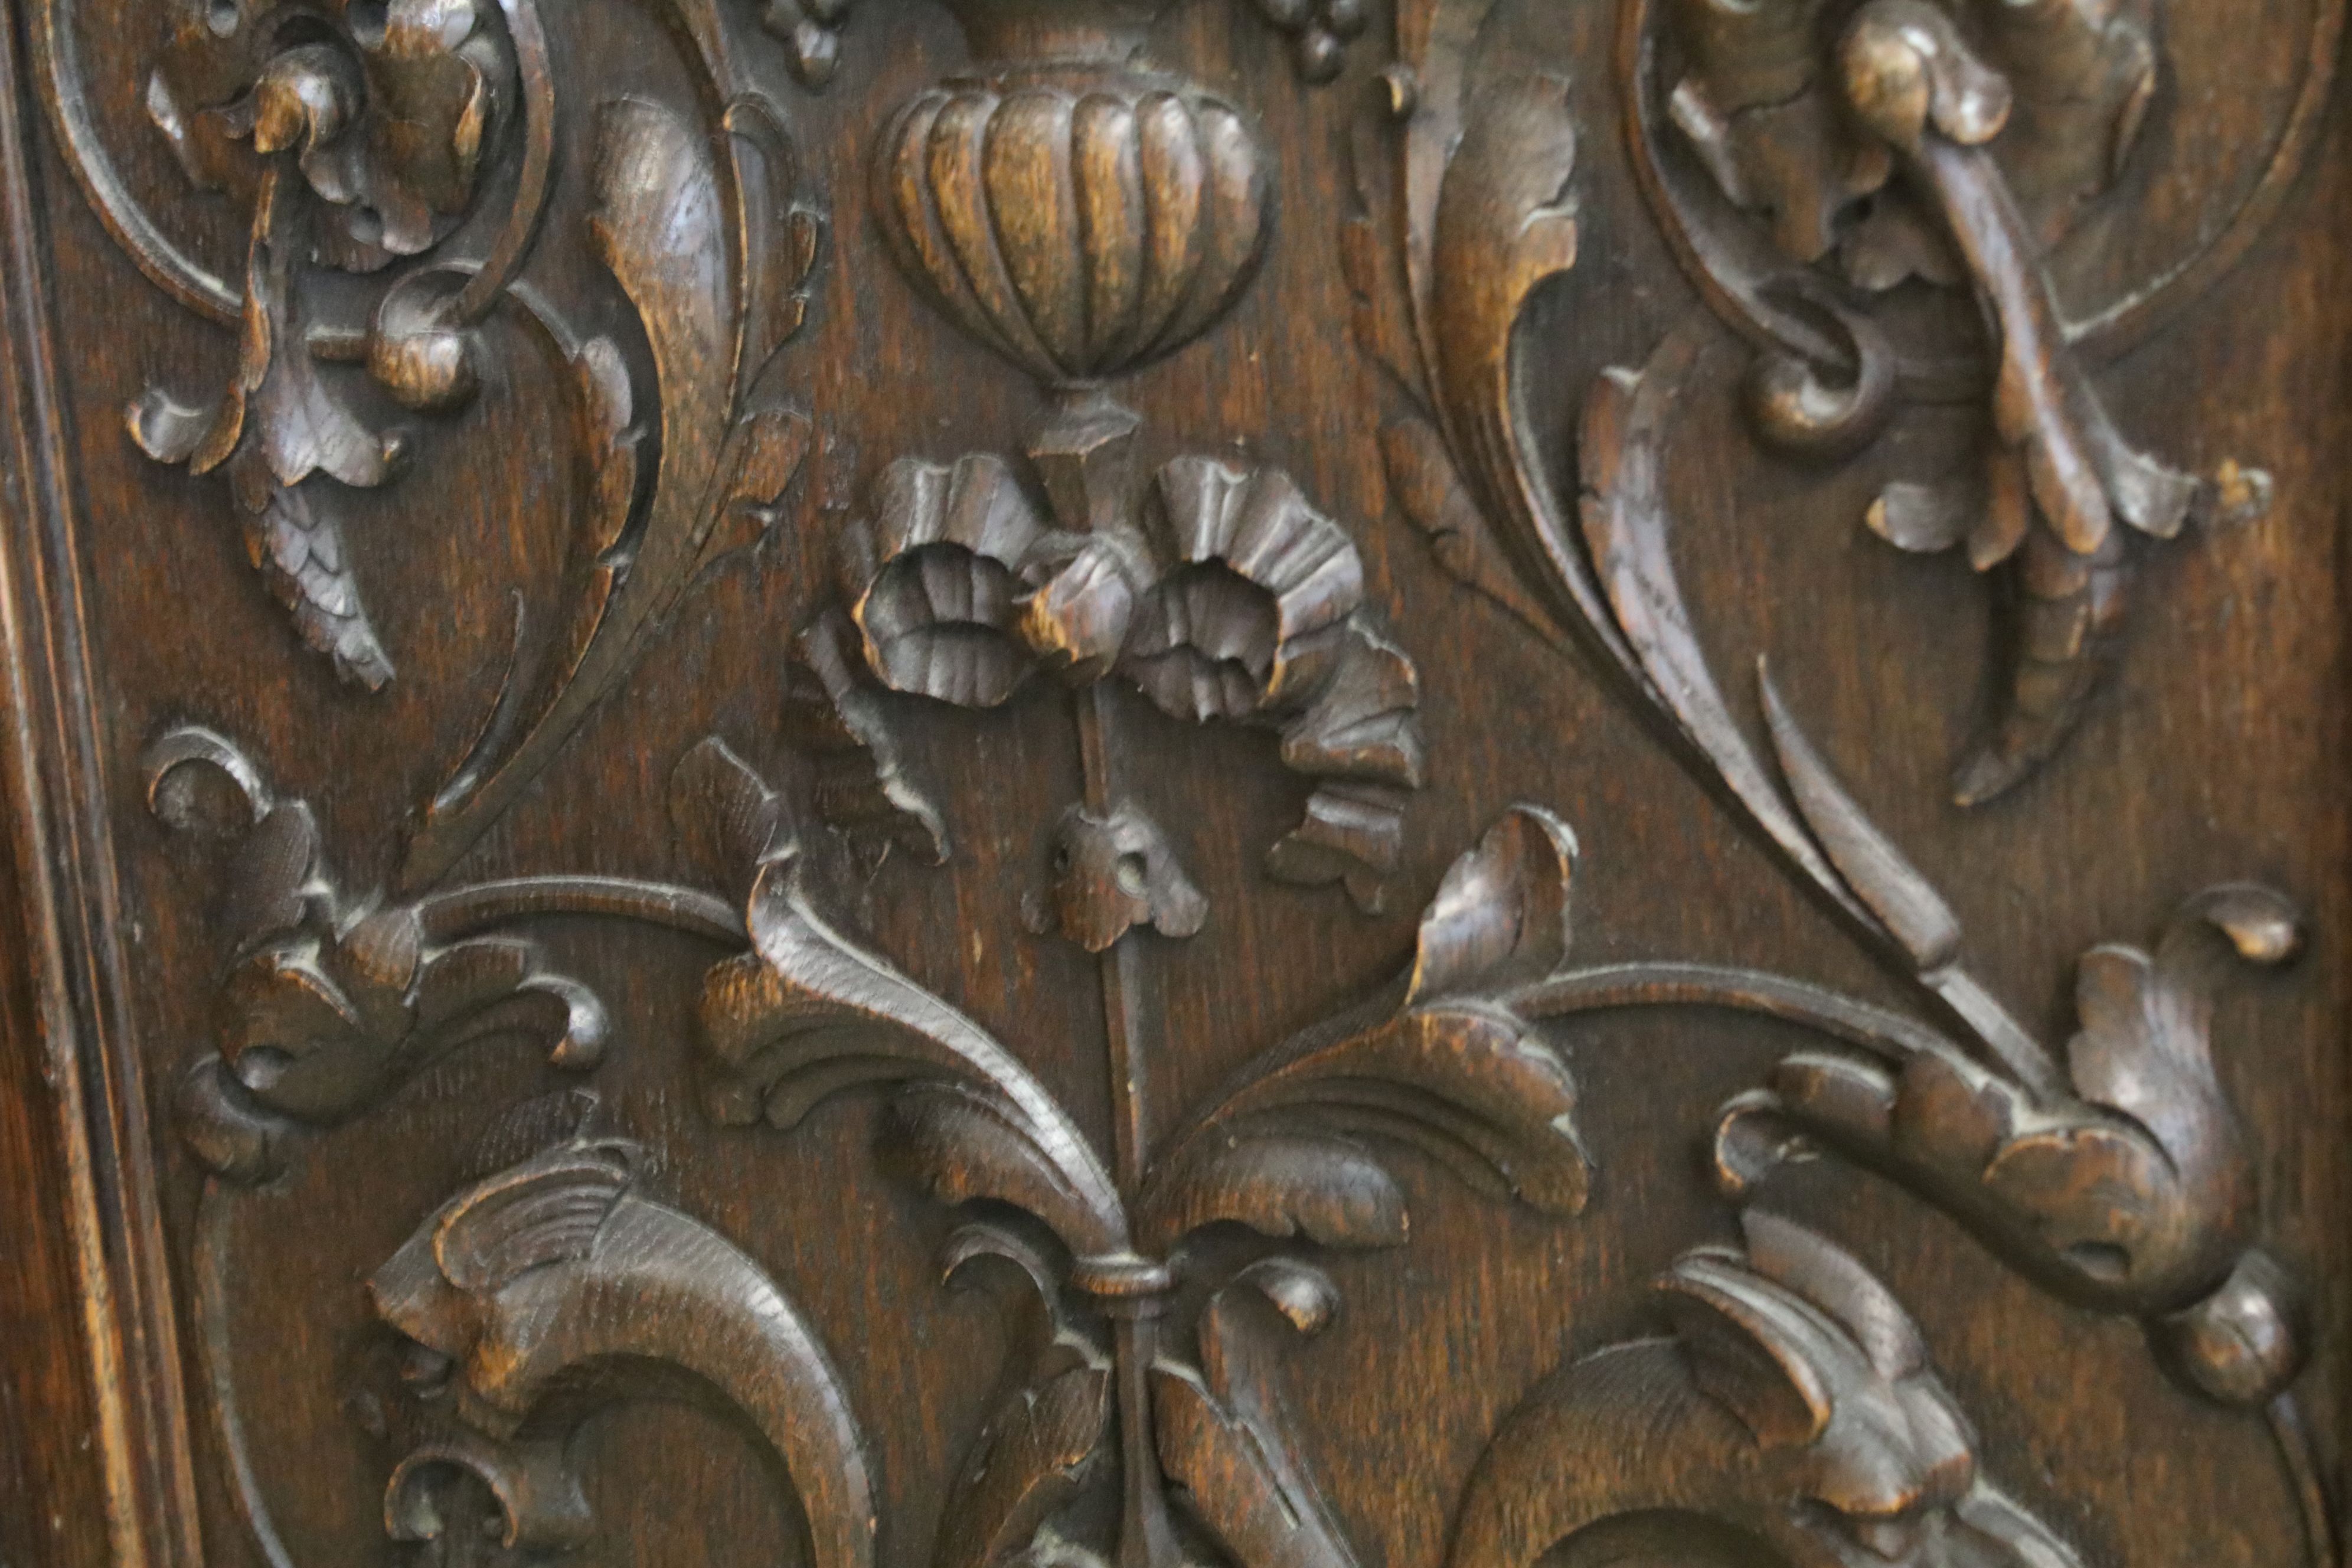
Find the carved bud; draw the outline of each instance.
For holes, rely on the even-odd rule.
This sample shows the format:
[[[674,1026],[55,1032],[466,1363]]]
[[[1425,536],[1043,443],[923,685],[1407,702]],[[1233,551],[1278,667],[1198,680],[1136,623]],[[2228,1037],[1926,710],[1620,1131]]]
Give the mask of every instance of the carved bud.
[[[876,165],[876,205],[900,264],[971,335],[1048,384],[1069,387],[1128,374],[1181,347],[1220,318],[1253,278],[1262,257],[1271,195],[1267,161],[1245,121],[1224,102],[1120,72],[1090,69],[1071,85],[1040,82],[1001,92],[988,86],[941,88],[919,95],[890,123]]]
[[[2258,1409],[2290,1384],[2304,1365],[2308,1345],[2308,1310],[2300,1281],[2263,1252],[2248,1251],[2221,1288],[2191,1308],[2148,1323],[2150,1342],[2169,1371],[2185,1384],[2224,1405]]]
[[[448,412],[465,405],[479,385],[473,333],[450,321],[444,309],[446,296],[435,292],[430,275],[416,275],[390,289],[377,309],[367,340],[367,363],[371,375],[405,406],[422,412]]]

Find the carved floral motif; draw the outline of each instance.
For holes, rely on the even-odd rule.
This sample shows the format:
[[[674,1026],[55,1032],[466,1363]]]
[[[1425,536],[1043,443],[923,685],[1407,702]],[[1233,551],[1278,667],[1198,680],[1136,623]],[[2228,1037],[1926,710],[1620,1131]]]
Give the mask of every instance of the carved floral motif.
[[[1148,930],[1181,940],[1210,917],[1173,837],[1130,798],[1114,707],[1125,687],[1180,721],[1241,721],[1312,784],[1304,823],[1266,862],[1373,907],[1402,858],[1402,811],[1423,771],[1417,673],[1368,600],[1364,563],[1287,473],[1181,455],[1139,476],[1138,424],[1104,384],[1137,374],[1215,327],[1246,291],[1272,242],[1273,158],[1247,113],[1139,54],[1158,0],[957,0],[975,68],[917,94],[874,150],[871,198],[902,269],[950,321],[1038,381],[1055,412],[1025,445],[1026,468],[992,454],[887,462],[841,546],[840,598],[800,635],[783,712],[807,797],[781,795],[716,741],[690,752],[672,778],[672,815],[692,857],[733,900],[614,877],[454,882],[450,873],[624,680],[698,575],[771,523],[814,434],[775,372],[818,265],[820,225],[783,108],[738,45],[755,20],[822,86],[837,61],[845,0],[676,1],[708,123],[632,95],[583,104],[583,246],[606,306],[587,332],[513,285],[551,181],[556,91],[531,0],[185,5],[145,101],[192,179],[252,208],[247,268],[236,288],[208,279],[125,199],[63,110],[76,174],[142,263],[185,302],[236,321],[241,353],[217,403],[202,410],[152,393],[131,411],[153,457],[228,475],[257,562],[312,642],[352,679],[381,686],[392,666],[359,597],[330,488],[386,482],[409,438],[351,412],[335,361],[358,362],[412,413],[463,406],[480,381],[488,312],[512,312],[568,399],[582,502],[567,605],[519,650],[494,710],[405,844],[397,884],[355,890],[329,864],[316,819],[221,734],[169,729],[148,755],[149,799],[167,824],[228,841],[217,1053],[184,1081],[179,1129],[207,1172],[194,1250],[200,1357],[232,1482],[265,1557],[286,1561],[249,1471],[228,1348],[225,1215],[337,1127],[376,1110],[446,1051],[527,1037],[560,1067],[593,1070],[613,1029],[595,996],[516,932],[549,914],[626,918],[727,949],[698,997],[699,1087],[715,1121],[785,1129],[846,1090],[890,1100],[887,1152],[966,1222],[949,1241],[958,1284],[1006,1274],[1020,1343],[948,1491],[938,1568],[1117,1560],[1354,1567],[1282,1387],[1281,1348],[1335,1327],[1329,1255],[1407,1244],[1409,1207],[1392,1161],[1402,1143],[1484,1191],[1565,1220],[1583,1210],[1594,1166],[1576,1123],[1577,1094],[1549,1031],[1626,1006],[1710,1007],[1775,1017],[1818,1038],[1722,1109],[1715,1176],[1741,1207],[1743,1247],[1687,1252],[1659,1282],[1672,1338],[1575,1360],[1510,1420],[1475,1478],[1454,1531],[1456,1562],[1620,1561],[1629,1551],[1750,1562],[1759,1541],[1798,1562],[2068,1568],[2072,1550],[1983,1477],[1976,1439],[1902,1305],[1844,1252],[1754,1205],[1797,1160],[1836,1156],[1958,1216],[2000,1260],[2075,1308],[2128,1317],[2184,1387],[2267,1415],[2290,1467],[2315,1473],[2292,1390],[2309,1325],[2298,1283],[2261,1244],[2254,1159],[2212,1062],[2214,960],[2285,961],[2300,939],[2280,895],[2249,885],[2196,900],[2149,950],[2086,954],[2062,1053],[2021,1023],[1965,963],[1960,926],[1799,730],[1767,679],[1759,689],[1769,749],[1737,717],[1710,667],[1673,574],[1663,474],[1697,333],[1673,332],[1642,370],[1603,374],[1585,395],[1572,508],[1530,450],[1514,335],[1529,298],[1574,264],[1577,152],[1568,83],[1494,72],[1470,85],[1484,0],[1402,0],[1394,158],[1361,161],[1367,208],[1344,253],[1360,331],[1418,406],[1381,436],[1399,500],[1453,568],[1653,710],[1791,869],[1909,980],[1916,1016],[1772,974],[1656,962],[1569,963],[1573,837],[1557,816],[1516,806],[1446,873],[1384,991],[1253,1058],[1163,1127],[1150,1092]],[[2042,263],[2129,157],[2159,64],[2148,8],[1673,0],[1672,127],[1783,266],[1755,290],[1795,325],[1751,378],[1759,427],[1813,457],[1850,452],[1906,395],[1875,299],[1907,279],[1968,285],[1987,310],[1997,365],[1977,471],[1938,487],[1897,485],[1871,526],[1914,550],[1964,542],[1979,566],[2012,563],[2028,599],[2011,710],[1960,792],[1984,798],[2046,755],[2112,641],[2128,570],[2127,530],[2162,537],[2211,502],[2120,438],[2070,343]],[[530,1552],[584,1544],[591,1528],[564,1451],[568,1422],[650,1366],[680,1372],[745,1420],[799,1491],[821,1568],[872,1560],[876,1482],[838,1377],[793,1298],[735,1243],[655,1195],[635,1147],[575,1128],[472,1177],[370,1282],[370,1301],[401,1339],[429,1432],[393,1471],[385,1522],[404,1541],[444,1532],[449,1482],[471,1475],[495,1498],[507,1545]],[[1050,819],[1055,865],[1042,909],[1101,959],[1115,1144],[1107,1155],[1008,1044],[855,935],[832,887],[842,851],[949,854],[944,818],[905,766],[886,708],[894,691],[978,709],[1045,671],[1072,687],[1087,797]],[[1353,0],[1258,0],[1303,72],[1328,80],[1365,24]],[[384,274],[357,319],[318,270]],[[514,163],[511,211],[476,211],[500,158]],[[2312,1510],[2314,1561],[2327,1561],[2325,1505]]]
[[[1384,996],[1261,1055],[1165,1137],[1142,1136],[1130,1177],[1114,1176],[1046,1088],[981,1026],[864,945],[824,911],[819,829],[716,741],[682,763],[672,789],[678,830],[713,874],[743,889],[752,949],[711,971],[701,999],[707,1105],[721,1122],[795,1127],[828,1097],[866,1085],[888,1087],[897,1118],[886,1142],[895,1161],[944,1203],[1009,1205],[1042,1229],[975,1220],[950,1246],[949,1273],[992,1256],[1014,1264],[1043,1307],[1034,1364],[1013,1379],[950,1499],[942,1568],[978,1568],[1045,1543],[1140,1568],[1185,1561],[1183,1539],[1202,1531],[1240,1563],[1274,1553],[1338,1568],[1357,1560],[1296,1455],[1268,1370],[1269,1331],[1320,1332],[1338,1308],[1337,1291],[1309,1260],[1315,1249],[1391,1248],[1405,1242],[1409,1215],[1381,1145],[1396,1140],[1420,1147],[1467,1179],[1549,1214],[1575,1214],[1585,1202],[1589,1163],[1572,1125],[1576,1093],[1565,1069],[1502,994],[1540,980],[1564,957],[1573,837],[1549,814],[1521,807],[1454,865],[1423,920],[1414,965]],[[1267,1240],[1237,1268],[1203,1242],[1223,1225]],[[1087,1540],[1085,1500],[1099,1488],[1119,1499],[1107,1540]],[[1185,1518],[1171,1514],[1171,1480]]]

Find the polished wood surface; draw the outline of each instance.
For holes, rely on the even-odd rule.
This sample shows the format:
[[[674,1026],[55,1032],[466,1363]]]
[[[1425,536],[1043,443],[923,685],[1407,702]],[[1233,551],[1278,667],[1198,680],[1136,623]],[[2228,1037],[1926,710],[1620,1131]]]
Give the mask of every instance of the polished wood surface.
[[[2351,1163],[2342,454],[2352,442],[2352,149],[2334,105],[2343,0],[11,0],[0,56],[7,837],[0,876],[0,1563],[799,1563],[813,1568],[1599,1568],[1604,1564],[2338,1568]]]

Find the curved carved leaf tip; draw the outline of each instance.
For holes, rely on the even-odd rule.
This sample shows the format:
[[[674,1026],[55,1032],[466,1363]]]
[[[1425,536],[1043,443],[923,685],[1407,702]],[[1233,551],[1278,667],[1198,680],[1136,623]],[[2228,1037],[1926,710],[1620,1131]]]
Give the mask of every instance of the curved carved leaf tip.
[[[1831,1562],[1942,1568],[1961,1563],[2036,1568],[2081,1568],[2076,1552],[1983,1476],[1974,1428],[1930,1363],[1917,1328],[1897,1299],[1852,1256],[1795,1223],[1753,1209],[1742,1216],[1743,1246],[1686,1252],[1655,1282],[1674,1338],[1634,1341],[1591,1353],[1557,1373],[1509,1418],[1478,1465],[1456,1523],[1451,1562],[1458,1568],[1523,1568],[1567,1546],[1573,1563],[1622,1561],[1603,1544],[1641,1534],[1665,1561],[1701,1563]]]
[[[1727,1104],[1717,1135],[1717,1165],[1731,1194],[1746,1198],[1776,1165],[1817,1145],[1881,1172],[1964,1222],[1995,1255],[2067,1303],[2140,1320],[2158,1357],[2185,1386],[2225,1405],[2257,1408],[2293,1383],[2308,1352],[2308,1310],[2302,1284],[2253,1243],[2258,1181],[2243,1131],[2214,1072],[2210,1047],[2211,989],[2225,960],[2280,964],[2299,947],[2299,916],[2280,894],[2247,884],[2213,889],[2189,901],[2150,952],[2117,944],[2094,949],[2081,963],[2068,1086],[2040,1091],[1989,1071],[1954,1048],[1921,1048],[1903,1060],[1871,1061],[1814,1050],[1791,1055],[1774,1068],[1767,1087]]]
[[[680,837],[710,874],[742,890],[752,948],[708,973],[698,1006],[708,1110],[723,1124],[795,1127],[827,1099],[860,1087],[892,1086],[898,1112],[887,1126],[890,1148],[948,1203],[986,1198],[1010,1202],[1045,1220],[1080,1258],[1115,1259],[1130,1255],[1126,1212],[1116,1184],[1069,1116],[1029,1070],[983,1027],[857,941],[821,909],[818,826],[720,742],[710,738],[684,757],[671,778],[671,814]]]

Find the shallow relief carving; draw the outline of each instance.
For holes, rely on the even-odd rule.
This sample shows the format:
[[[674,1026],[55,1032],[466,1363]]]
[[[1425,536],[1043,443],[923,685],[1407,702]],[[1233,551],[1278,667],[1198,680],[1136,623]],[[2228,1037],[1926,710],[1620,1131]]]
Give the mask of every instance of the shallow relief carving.
[[[1733,714],[1675,584],[1660,477],[1701,329],[1592,387],[1578,448],[1580,493],[1569,505],[1529,454],[1512,331],[1532,292],[1575,260],[1580,95],[1541,75],[1467,89],[1479,6],[1406,4],[1363,221],[1347,237],[1367,337],[1419,400],[1383,437],[1394,489],[1448,563],[1563,646],[1581,645],[1912,992],[1897,1014],[1783,977],[1669,962],[1582,968],[1570,963],[1573,837],[1559,816],[1510,811],[1444,877],[1390,987],[1255,1058],[1199,1105],[1164,1105],[1155,973],[1217,910],[1253,890],[1205,886],[1134,779],[1131,726],[1233,721],[1266,730],[1307,801],[1300,824],[1264,848],[1275,878],[1339,886],[1376,910],[1402,866],[1405,810],[1427,773],[1419,674],[1367,585],[1356,520],[1335,519],[1288,474],[1194,453],[1138,460],[1122,381],[1215,329],[1262,268],[1279,210],[1264,128],[1227,101],[1135,53],[1160,6],[1006,0],[952,6],[972,46],[970,71],[917,91],[869,150],[869,205],[905,280],[1048,395],[1053,411],[1017,455],[891,452],[866,477],[833,542],[837,577],[792,642],[786,705],[747,752],[784,757],[766,777],[718,741],[692,750],[671,775],[675,834],[715,892],[624,877],[461,880],[457,868],[635,668],[708,566],[767,527],[820,433],[777,358],[824,281],[825,226],[795,145],[791,94],[853,90],[831,68],[843,26],[883,26],[874,7],[680,5],[701,114],[631,95],[563,100],[590,119],[584,246],[611,293],[583,332],[529,289],[509,287],[541,216],[527,197],[554,108],[528,6],[440,9],[454,61],[386,74],[373,18],[289,28],[239,11],[248,82],[188,68],[150,100],[196,169],[249,163],[253,267],[225,300],[243,323],[238,378],[215,410],[151,397],[132,411],[152,452],[228,472],[265,574],[289,597],[299,628],[363,686],[393,678],[357,585],[341,573],[331,487],[392,479],[398,453],[335,399],[363,363],[385,391],[429,419],[460,413],[489,343],[485,312],[509,311],[570,398],[588,504],[576,528],[572,598],[400,846],[382,890],[338,879],[314,820],[222,734],[180,725],[150,752],[151,802],[173,826],[226,840],[224,1026],[181,1092],[181,1131],[211,1174],[196,1224],[194,1289],[215,1420],[251,1530],[273,1563],[289,1560],[249,1469],[229,1353],[225,1215],[452,1050],[518,1037],[592,1075],[614,1023],[581,979],[550,971],[534,922],[583,915],[666,926],[727,954],[708,971],[691,1047],[711,1137],[871,1091],[888,1105],[879,1156],[953,1215],[942,1271],[958,1286],[996,1280],[1018,1343],[960,1469],[944,1488],[934,1556],[959,1568],[1013,1559],[1349,1564],[1364,1557],[1288,1405],[1284,1348],[1342,1332],[1334,1255],[1392,1251],[1412,1237],[1401,1143],[1472,1186],[1567,1224],[1606,1161],[1580,1124],[1552,1022],[1636,1006],[1695,1006],[1794,1022],[1820,1037],[1723,1109],[1711,1167],[1745,1243],[1697,1249],[1661,1283],[1672,1339],[1580,1352],[1500,1433],[1454,1518],[1461,1561],[1657,1550],[1753,1562],[2022,1563],[2051,1568],[2075,1552],[1989,1479],[1976,1439],[1902,1307],[1850,1257],[1756,1205],[1784,1164],[1830,1157],[1879,1173],[1962,1220],[1998,1259],[2074,1308],[2136,1321],[2153,1351],[2200,1398],[2261,1414],[2309,1494],[2310,1448],[2292,1388],[2308,1353],[2301,1291],[2262,1243],[2250,1138],[2212,1070],[2210,961],[2288,959],[2299,944],[2294,910],[2251,886],[2202,896],[2147,951],[2097,949],[2083,961],[2077,1035],[2053,1047],[1969,972],[1944,898],[1903,860],[1759,678],[1765,745]],[[858,1563],[923,1521],[877,1517],[882,1488],[836,1367],[865,1346],[824,1343],[750,1247],[668,1201],[657,1159],[582,1121],[460,1183],[372,1276],[371,1310],[398,1332],[416,1439],[387,1485],[386,1523],[405,1541],[445,1534],[462,1476],[488,1489],[506,1545],[533,1552],[578,1548],[595,1529],[569,1465],[575,1425],[604,1401],[673,1394],[712,1403],[747,1425],[797,1493],[817,1556]],[[1097,956],[1112,1105],[1108,1146],[995,1034],[856,931],[838,886],[888,847],[945,863],[948,814],[907,760],[898,727],[920,701],[988,709],[1027,682],[1067,688],[1083,794],[1039,802],[1033,921]],[[1992,98],[2037,90],[1927,7],[1865,7],[1832,67],[1838,116],[1913,67],[1964,73],[1951,121],[1869,121],[1850,156],[1890,195],[1853,249],[2010,296],[2033,323],[2031,259],[2004,273],[1974,252],[2025,244],[2000,213],[1980,232],[1953,196],[2013,177],[1994,155]],[[2140,464],[2061,344],[1994,407],[2002,540],[2072,550],[2100,505],[2141,527],[2125,479],[2189,505],[2187,481]],[[1908,384],[1870,360],[1868,314],[1796,305],[1835,325],[1755,374],[1759,419],[1827,452]],[[1730,204],[1788,163],[1739,114],[1736,38],[1671,132],[1705,151]],[[1321,77],[1362,12],[1334,4],[1260,7]],[[2128,17],[2093,58],[2113,90],[2085,123],[2127,152],[2136,33]],[[2038,651],[2095,634],[2108,588],[2095,577],[2039,614]],[[353,321],[313,321],[336,269],[390,279]],[[516,216],[468,225],[485,159],[516,180]],[[746,66],[746,28],[786,42],[792,83]],[[2064,207],[2103,189],[2114,158],[2052,174]],[[1896,496],[1879,526],[1920,543]]]
[[[2311,1333],[2301,1284],[2250,1236],[2253,1158],[2213,1074],[2208,1037],[2216,956],[2276,965],[2300,947],[2300,916],[2279,893],[2252,885],[2215,888],[2189,901],[2150,952],[2114,944],[2086,953],[2078,970],[2078,1034],[2055,1051],[1969,971],[1958,919],[1826,766],[1759,663],[1759,747],[1717,679],[1676,579],[1665,478],[1669,431],[1713,330],[1696,318],[1672,329],[1641,370],[1606,370],[1585,392],[1568,495],[1528,414],[1528,386],[1548,369],[1517,333],[1535,297],[1578,264],[1580,100],[1566,79],[1479,57],[1486,5],[1402,6],[1399,64],[1355,144],[1360,207],[1344,233],[1358,335],[1406,410],[1382,432],[1392,494],[1446,567],[1654,719],[1676,754],[1918,1000],[1911,1018],[1785,978],[1671,964],[1565,972],[1517,1005],[1538,1017],[1655,1005],[1729,1009],[1797,1022],[1824,1039],[1725,1106],[1713,1158],[1723,1195],[1746,1206],[1784,1164],[1831,1157],[1884,1174],[1962,1221],[2003,1263],[2074,1307],[2137,1318],[2156,1359],[2200,1398],[2260,1415],[2273,1439],[2314,1563],[2337,1560],[2321,1463],[2294,1392]],[[2040,250],[2115,177],[2154,66],[2137,14],[2063,5],[2005,8],[1997,25],[2078,39],[2000,76],[1966,6],[1621,6],[1620,83],[1644,192],[1669,229],[1692,223],[1655,139],[1679,136],[1723,211],[1675,240],[1707,300],[1761,347],[1746,385],[1759,437],[1809,458],[1837,459],[1879,430],[1903,397],[1982,384],[1895,346],[1866,297],[1910,279],[1975,289],[1994,376],[1995,449],[2031,471],[2007,484],[2008,512],[1950,512],[2004,531],[1998,560],[2064,511],[2127,520],[2161,491],[2172,516],[2248,506],[2268,485],[2231,465],[2209,487],[2162,473],[2121,445],[2071,346],[2147,325],[2146,311],[2080,325],[2059,315]],[[1643,1462],[1611,1461],[1623,1496],[1546,1515],[1589,1472],[1598,1370],[1536,1400],[1498,1441],[1455,1536],[1464,1561],[1673,1552],[1706,1561],[2073,1561],[2031,1521],[1997,1546],[1929,1520],[1958,1494],[1918,1492],[1854,1509],[1801,1491],[1853,1525],[1866,1558],[1764,1532],[1725,1495],[1701,1506],[1643,1492]],[[2014,703],[1959,781],[1962,805],[2016,784],[2070,729],[2119,604],[2120,582],[2082,567],[2030,583]],[[2224,265],[2210,250],[2163,280],[2170,308]],[[2326,93],[2336,15],[2320,12],[2307,92]],[[2274,153],[2289,175],[2308,142],[2297,107]],[[1916,1460],[1885,1431],[1871,1460],[1884,1479]],[[1900,532],[1916,488],[1882,501],[1872,525]],[[1649,85],[1685,83],[1654,122]],[[1759,225],[1761,244],[1732,244],[1724,224]],[[2073,89],[2051,89],[2033,72],[2074,71]],[[2239,226],[2274,211],[2258,193]]]

